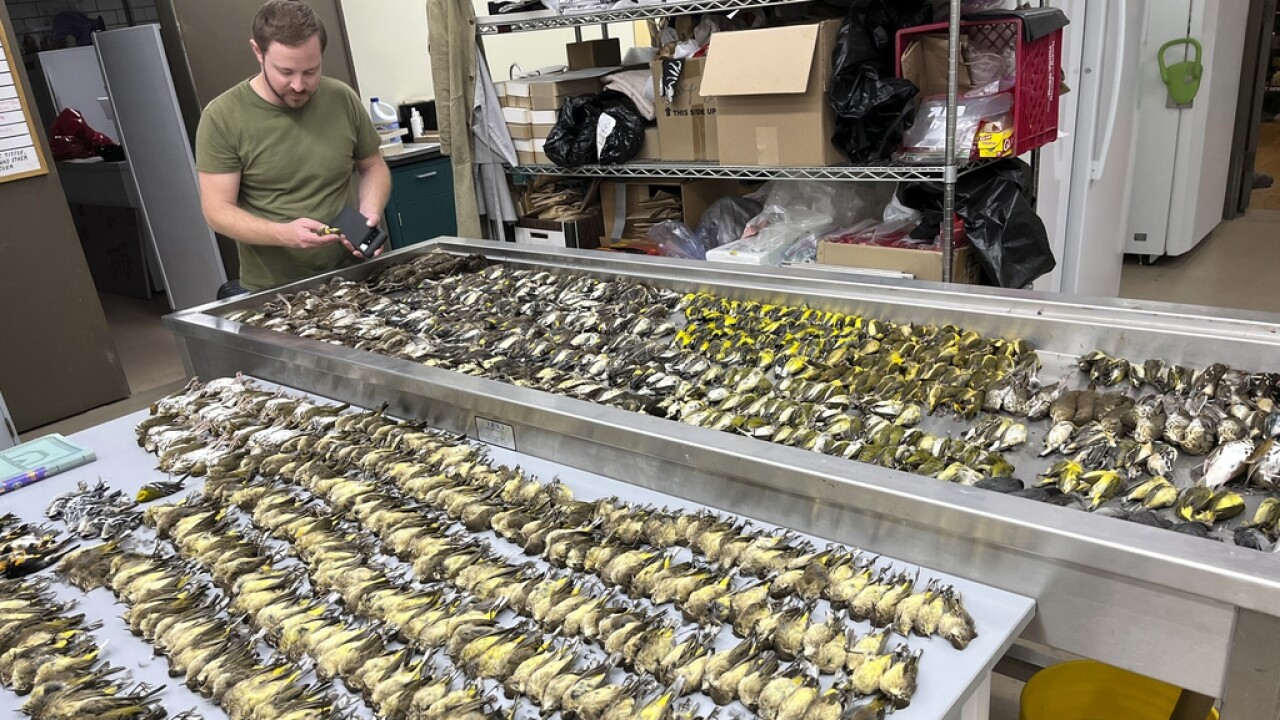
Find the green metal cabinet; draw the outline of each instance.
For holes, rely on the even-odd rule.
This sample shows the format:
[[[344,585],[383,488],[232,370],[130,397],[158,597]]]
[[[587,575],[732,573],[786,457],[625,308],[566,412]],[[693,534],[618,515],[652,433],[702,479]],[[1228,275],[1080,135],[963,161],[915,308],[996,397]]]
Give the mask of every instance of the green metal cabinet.
[[[435,157],[415,162],[396,164],[391,168],[392,180],[392,194],[386,210],[387,223],[393,248],[399,248],[425,241],[443,235],[455,235],[457,231],[451,162],[448,157]]]

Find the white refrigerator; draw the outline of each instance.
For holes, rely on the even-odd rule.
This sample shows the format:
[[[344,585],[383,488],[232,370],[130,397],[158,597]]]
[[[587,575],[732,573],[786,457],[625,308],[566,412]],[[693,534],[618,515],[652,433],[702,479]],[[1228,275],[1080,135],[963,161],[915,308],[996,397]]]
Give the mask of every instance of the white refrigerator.
[[[1146,32],[1148,40],[1142,59],[1139,82],[1141,101],[1132,209],[1127,227],[1125,252],[1150,259],[1187,253],[1203,240],[1223,219],[1236,117],[1249,2],[1209,0],[1160,0],[1160,12],[1151,12]],[[1200,88],[1190,108],[1172,107],[1158,68],[1157,54],[1164,42],[1189,36],[1201,42],[1203,70]],[[1168,64],[1191,59],[1194,53],[1184,46],[1167,51]]]
[[[1064,80],[1071,90],[1060,97],[1060,138],[1041,151],[1037,209],[1045,223],[1058,264],[1054,271],[1035,281],[1035,290],[1105,297],[1117,296],[1133,193],[1141,95],[1138,91],[1142,58],[1147,52],[1146,24],[1156,5],[1171,0],[1058,0],[1053,6],[1062,8],[1071,21],[1064,31],[1063,64]]]
[[[1206,237],[1223,218],[1248,3],[1199,0],[1061,0],[1053,4],[1066,12],[1072,23],[1064,29],[1063,78],[1072,91],[1061,96],[1060,140],[1042,150],[1037,210],[1046,223],[1059,267],[1034,283],[1037,290],[1105,297],[1117,296],[1125,253],[1150,257],[1184,254]],[[1157,51],[1166,41],[1189,36],[1202,42],[1205,68],[1199,92],[1191,108],[1172,108],[1158,70]],[[1184,58],[1171,51],[1167,60],[1172,63]]]

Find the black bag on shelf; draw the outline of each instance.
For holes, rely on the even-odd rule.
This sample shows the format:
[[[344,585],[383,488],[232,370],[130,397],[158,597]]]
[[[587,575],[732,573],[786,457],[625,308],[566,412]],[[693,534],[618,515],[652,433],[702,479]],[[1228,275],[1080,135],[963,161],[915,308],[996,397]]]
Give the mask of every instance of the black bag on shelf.
[[[1027,196],[1033,177],[1030,166],[1022,160],[1011,158],[986,164],[963,175],[956,186],[956,212],[964,222],[965,233],[977,254],[985,275],[999,287],[1022,288],[1057,267],[1046,229]],[[924,219],[912,236],[923,239],[937,238],[942,218],[943,187],[937,183],[910,183],[899,187],[898,198],[902,204],[922,212]]]
[[[597,121],[602,111],[598,97],[594,95],[581,95],[566,99],[558,112],[557,119],[545,142],[544,152],[552,162],[561,167],[577,167],[597,162],[596,133]]]
[[[911,82],[894,77],[897,30],[932,22],[932,4],[927,0],[854,0],[838,33],[833,59],[833,74],[830,92],[830,102],[837,119],[833,143],[844,151],[852,162],[866,162],[887,159],[900,143],[903,134],[914,118],[914,97],[919,91]]]
[[[641,150],[644,140],[646,121],[632,100],[625,94],[611,90],[606,90],[599,95],[601,112],[596,122],[599,163],[608,164],[624,163],[634,158]],[[606,125],[611,125],[608,129],[605,136]],[[599,141],[600,136],[604,136],[603,142]]]

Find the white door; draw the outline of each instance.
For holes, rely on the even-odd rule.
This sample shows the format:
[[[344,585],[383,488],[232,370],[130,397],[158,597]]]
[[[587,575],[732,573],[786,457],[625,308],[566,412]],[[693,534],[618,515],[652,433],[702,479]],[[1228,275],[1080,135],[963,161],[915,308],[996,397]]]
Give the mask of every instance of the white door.
[[[1061,260],[1063,293],[1112,298],[1118,295],[1131,197],[1138,106],[1137,73],[1148,4],[1147,0],[1119,0],[1106,3],[1093,3],[1084,15],[1083,46],[1070,194]]]

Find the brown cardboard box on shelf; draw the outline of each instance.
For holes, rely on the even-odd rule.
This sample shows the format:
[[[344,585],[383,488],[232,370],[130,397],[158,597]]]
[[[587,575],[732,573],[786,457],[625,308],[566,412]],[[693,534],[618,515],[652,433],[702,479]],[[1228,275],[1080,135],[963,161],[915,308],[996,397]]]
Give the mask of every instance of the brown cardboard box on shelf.
[[[531,121],[531,115],[532,111],[524,108],[508,107],[502,109],[504,120],[509,124],[529,124]]]
[[[700,88],[702,97],[715,97],[719,158],[722,165],[758,165],[821,166],[841,163],[845,158],[830,141],[836,120],[827,100],[832,70],[832,56],[840,20],[829,20],[821,23],[713,34]]]
[[[599,240],[603,233],[603,222],[599,209],[579,218],[568,220],[544,220],[528,217],[521,217],[517,222],[515,228],[515,242],[520,243],[556,247],[591,249],[599,247]]]
[[[659,127],[655,126],[646,127],[643,143],[639,152],[632,160],[663,160],[662,147],[660,139]]]
[[[621,64],[621,46],[618,38],[604,38],[570,43],[566,45],[567,64],[570,70],[576,70],[612,66],[617,66]]]
[[[703,97],[699,92],[704,72],[705,58],[684,59],[679,80],[675,84],[672,101],[668,102],[661,92],[664,60],[655,60],[650,64],[655,88],[657,122],[662,141],[662,159],[677,161],[713,161],[719,158],[717,135],[716,103],[714,98]]]
[[[920,36],[917,40],[910,42],[903,52],[901,60],[902,77],[909,80],[920,89],[919,97],[924,98],[937,95],[946,95],[948,87],[948,70],[949,44],[947,35],[940,33]],[[958,68],[958,91],[962,93],[972,88],[968,68],[962,60]],[[967,52],[967,36],[961,35],[962,56]]]
[[[557,111],[566,98],[578,95],[598,93],[602,86],[601,77],[617,70],[616,66],[584,69],[531,77],[506,82],[506,93],[511,102],[526,102],[515,98],[525,98],[531,110]]]
[[[613,239],[644,239],[646,227],[662,220],[655,211],[652,217],[645,215],[645,205],[660,205],[662,197],[675,196],[681,209],[676,217],[690,227],[696,227],[702,215],[711,204],[723,197],[742,195],[745,187],[733,180],[688,180],[684,181],[656,181],[602,182],[600,188],[601,205],[604,219],[604,236]]]
[[[530,119],[533,138],[546,138],[556,123],[558,113],[555,111],[530,111]]]
[[[509,132],[513,140],[526,140],[534,138],[532,132],[532,126],[526,123],[514,123],[508,122],[507,125]]]
[[[917,280],[942,281],[942,252],[924,249],[919,250],[891,247],[823,241],[818,245],[818,263],[838,266],[890,270],[911,274]],[[953,283],[978,284],[981,272],[976,266],[972,248],[968,246],[956,249],[953,253]]]
[[[522,164],[535,164],[536,162],[533,144],[533,140],[529,139],[520,139],[512,141],[517,154],[518,161]]]

